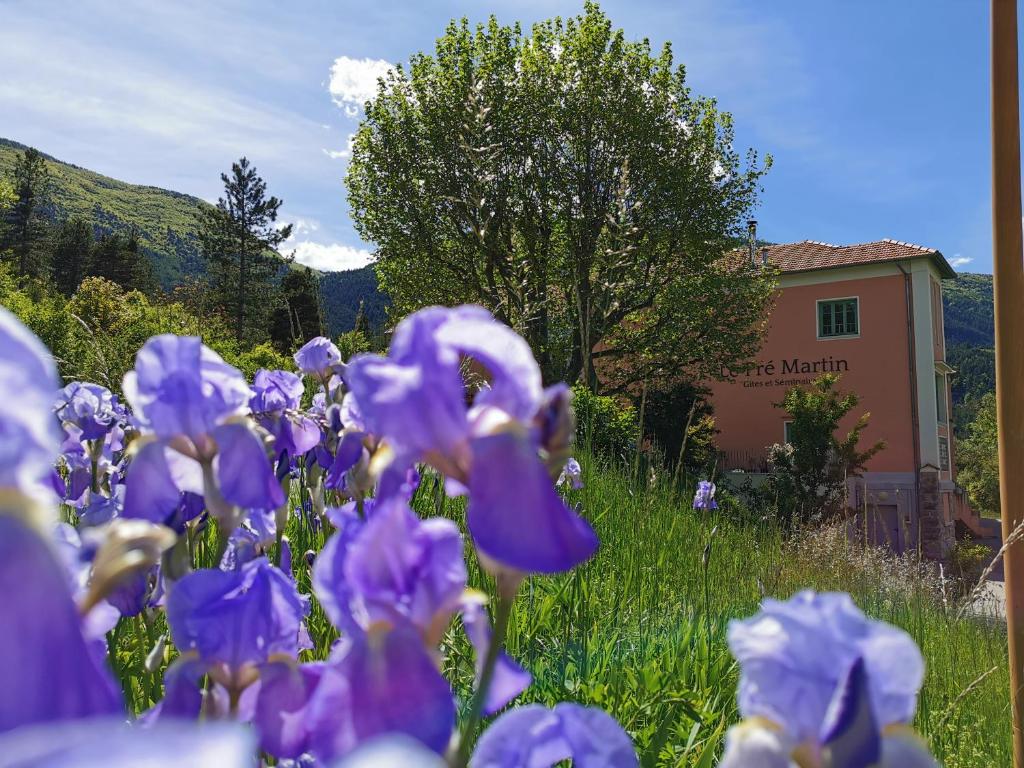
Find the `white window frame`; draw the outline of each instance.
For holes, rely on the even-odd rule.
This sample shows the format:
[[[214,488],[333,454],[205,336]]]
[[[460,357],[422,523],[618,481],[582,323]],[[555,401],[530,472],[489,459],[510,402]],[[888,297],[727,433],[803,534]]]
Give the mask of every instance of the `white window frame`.
[[[935,373],[936,395],[936,415],[937,423],[942,426],[948,426],[950,422],[948,388],[948,382],[946,374],[937,370]]]
[[[792,444],[790,440],[790,428],[793,423],[793,419],[787,419],[783,421],[783,444]]]
[[[824,341],[850,339],[860,338],[862,325],[861,326],[860,299],[858,295],[826,298],[816,300],[814,310],[814,321],[817,340]],[[829,303],[847,301],[856,301],[857,333],[853,334],[832,335],[822,336],[820,304],[824,303]]]

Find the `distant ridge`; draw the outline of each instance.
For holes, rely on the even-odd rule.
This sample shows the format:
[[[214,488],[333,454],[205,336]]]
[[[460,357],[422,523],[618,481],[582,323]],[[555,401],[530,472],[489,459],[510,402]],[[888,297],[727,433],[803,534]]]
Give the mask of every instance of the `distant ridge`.
[[[58,159],[40,150],[48,162],[53,183],[52,204],[45,214],[55,224],[78,215],[91,224],[97,237],[137,229],[141,248],[151,261],[159,284],[165,290],[172,289],[188,276],[205,274],[206,266],[201,254],[197,233],[197,215],[208,203],[195,196],[154,186],[127,183]],[[388,299],[378,291],[376,277],[371,266],[355,270],[321,273],[321,295],[329,333],[333,336],[352,329],[361,299],[372,329],[377,332],[383,327]],[[27,146],[9,139],[0,138],[0,175],[6,174]]]
[[[60,160],[42,152],[48,163],[53,182],[51,207],[46,213],[53,222],[60,222],[77,215],[92,224],[96,236],[128,231],[134,226],[138,231],[142,250],[151,259],[157,279],[163,289],[170,289],[188,275],[202,274],[205,270],[196,234],[196,217],[200,209],[210,204],[194,196],[153,186],[130,184]],[[0,138],[0,174],[5,174],[13,165],[17,156],[28,147],[15,141]]]

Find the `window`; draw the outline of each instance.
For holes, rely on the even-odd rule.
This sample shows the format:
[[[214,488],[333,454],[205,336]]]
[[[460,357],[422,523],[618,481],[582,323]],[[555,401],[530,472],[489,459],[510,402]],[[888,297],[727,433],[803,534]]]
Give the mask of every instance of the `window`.
[[[855,336],[859,334],[859,310],[857,298],[818,301],[818,338],[829,338],[849,336]]]
[[[784,421],[784,443],[788,444],[792,444],[792,430],[793,422],[789,420]]]
[[[938,372],[935,376],[937,419],[939,424],[947,424],[948,419],[946,383],[945,375]]]
[[[941,471],[950,471],[949,441],[947,437],[940,436],[938,441],[940,465]]]

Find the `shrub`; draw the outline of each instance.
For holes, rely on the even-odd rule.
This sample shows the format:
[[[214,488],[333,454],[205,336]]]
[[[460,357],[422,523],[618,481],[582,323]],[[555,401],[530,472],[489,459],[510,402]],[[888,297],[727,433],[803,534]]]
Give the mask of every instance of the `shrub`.
[[[975,419],[967,426],[967,438],[959,442],[957,454],[959,469],[958,480],[967,490],[971,502],[985,515],[998,517],[1000,507],[996,407],[994,394],[989,393],[983,397]]]
[[[291,357],[280,354],[269,342],[263,342],[240,354],[231,362],[244,373],[247,379],[251,380],[259,369],[276,370],[294,370],[295,366]]]
[[[591,392],[584,385],[573,385],[573,405],[577,422],[577,443],[588,447],[595,454],[604,458],[625,460],[635,451],[639,435],[639,425],[636,410],[630,405],[624,405],[612,397],[597,395]]]
[[[780,520],[787,528],[805,523],[820,523],[841,513],[845,504],[846,478],[860,474],[868,460],[886,446],[883,440],[862,451],[859,447],[861,433],[868,424],[869,414],[861,415],[846,436],[839,439],[836,434],[842,421],[859,403],[857,394],[838,390],[839,376],[825,373],[806,387],[792,387],[776,406],[786,411],[790,418],[790,442],[769,448],[770,476],[762,491],[766,501],[772,499]]]
[[[644,436],[654,441],[663,450],[668,467],[675,468],[682,449],[684,466],[677,473],[681,475],[683,470],[693,474],[703,474],[709,472],[717,456],[715,441],[716,429],[710,406],[703,398],[704,392],[687,383],[680,383],[668,389],[648,391],[644,408]],[[683,444],[684,432],[686,436],[685,449]]]

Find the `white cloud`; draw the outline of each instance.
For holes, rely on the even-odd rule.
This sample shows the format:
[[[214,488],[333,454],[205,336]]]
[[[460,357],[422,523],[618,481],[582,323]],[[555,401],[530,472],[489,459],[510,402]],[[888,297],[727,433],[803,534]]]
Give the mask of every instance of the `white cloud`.
[[[341,150],[334,150],[323,148],[322,152],[330,158],[333,159],[338,159],[347,160],[351,157],[355,134],[350,132],[346,142],[346,148]]]
[[[337,243],[326,244],[309,241],[290,242],[283,248],[286,252],[293,251],[297,262],[321,271],[338,271],[356,269],[367,265],[372,260],[372,254],[368,250]]]
[[[391,64],[385,60],[367,58],[355,59],[340,55],[332,64],[329,90],[335,103],[342,107],[349,117],[357,117],[365,101],[370,101],[376,93],[378,78],[385,76],[392,68]]]
[[[959,268],[968,264],[973,261],[973,257],[964,257],[959,254],[955,254],[949,261],[950,265],[954,268]]]

